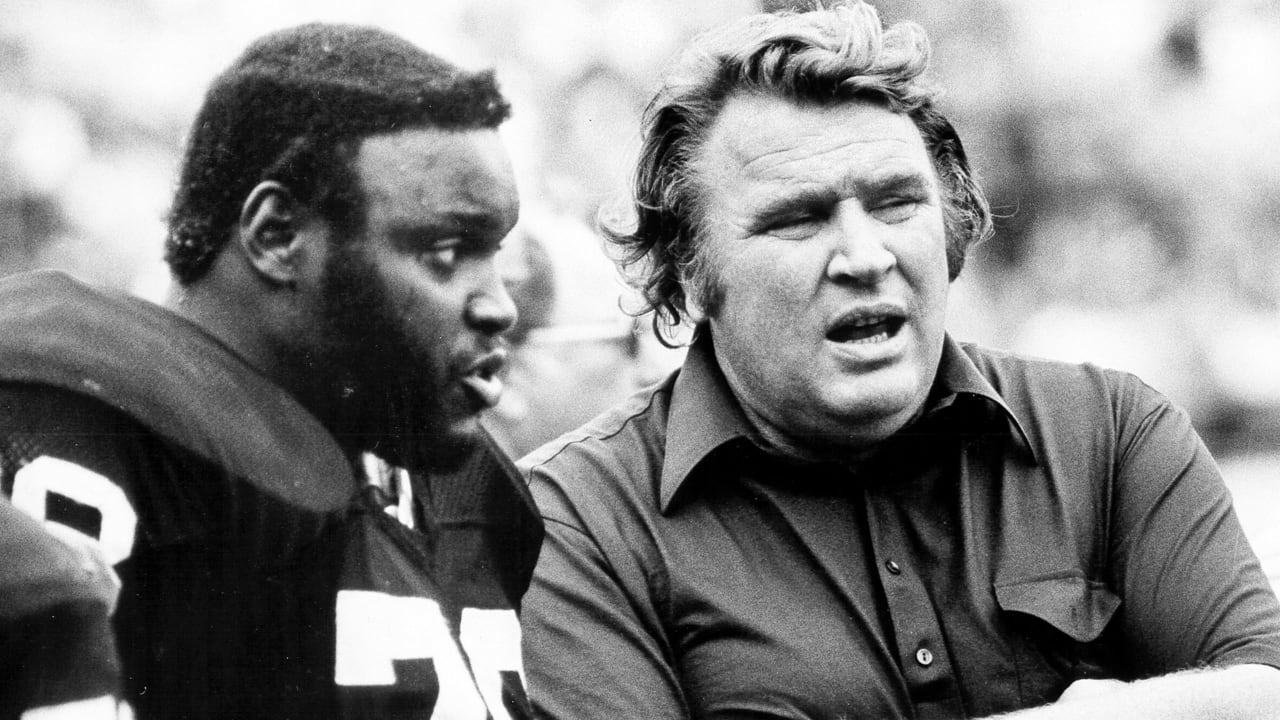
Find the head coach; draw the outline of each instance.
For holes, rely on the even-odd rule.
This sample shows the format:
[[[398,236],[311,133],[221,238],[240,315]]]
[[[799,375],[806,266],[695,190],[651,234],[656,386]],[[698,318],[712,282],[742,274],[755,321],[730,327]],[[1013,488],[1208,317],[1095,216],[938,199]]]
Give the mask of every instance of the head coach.
[[[1026,718],[1273,718],[1280,699],[1280,607],[1239,528],[1220,474],[1182,411],[1132,375],[1091,366],[1029,359],[955,340],[943,329],[950,283],[960,274],[968,248],[990,231],[989,212],[955,132],[923,80],[929,42],[912,23],[885,29],[870,5],[849,1],[811,12],[748,17],[706,34],[685,54],[648,109],[633,201],[638,221],[613,238],[628,251],[651,309],[695,327],[687,359],[673,377],[521,461],[549,530],[525,607],[526,657],[535,705],[553,718],[973,718],[1007,713]]]

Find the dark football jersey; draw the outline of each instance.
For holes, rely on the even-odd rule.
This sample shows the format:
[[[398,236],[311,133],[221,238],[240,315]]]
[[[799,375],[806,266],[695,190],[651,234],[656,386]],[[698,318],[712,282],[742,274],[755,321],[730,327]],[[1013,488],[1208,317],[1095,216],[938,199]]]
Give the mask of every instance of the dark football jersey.
[[[515,611],[536,557],[541,530],[527,493],[506,459],[485,445],[455,474],[430,478],[404,473],[406,490],[418,488],[406,515],[420,520],[412,530],[382,510],[398,499],[365,487],[363,463],[352,464],[329,434],[292,399],[195,326],[152,304],[87,289],[62,276],[46,273],[0,282],[0,416],[0,486],[16,507],[49,525],[71,529],[89,539],[114,564],[122,585],[113,627],[123,670],[123,694],[140,718],[315,717],[527,718]]]

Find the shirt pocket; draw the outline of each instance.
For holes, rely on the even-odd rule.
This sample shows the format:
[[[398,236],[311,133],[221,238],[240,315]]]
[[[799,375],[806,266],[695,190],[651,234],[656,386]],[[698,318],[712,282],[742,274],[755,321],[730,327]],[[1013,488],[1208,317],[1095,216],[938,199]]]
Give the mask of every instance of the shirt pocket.
[[[1025,704],[1055,701],[1071,682],[1080,678],[1119,677],[1121,660],[1107,630],[1121,605],[1121,599],[1104,584],[1087,578],[1080,571],[1065,571],[1047,575],[996,583],[994,590],[1019,676],[1020,693]]]

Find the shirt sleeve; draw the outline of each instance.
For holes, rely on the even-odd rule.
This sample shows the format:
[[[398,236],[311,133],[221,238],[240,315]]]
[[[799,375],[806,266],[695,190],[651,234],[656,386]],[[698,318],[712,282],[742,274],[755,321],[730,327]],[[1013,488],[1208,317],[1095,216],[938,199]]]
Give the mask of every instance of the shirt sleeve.
[[[646,578],[645,565],[636,560],[637,544],[623,542],[617,525],[588,529],[555,476],[538,469],[533,475],[531,488],[546,523],[546,535],[530,589],[523,600],[524,651],[532,701],[541,716],[558,720],[610,718],[681,719],[689,717],[680,689],[679,677],[665,646]]]
[[[1192,667],[1261,663],[1280,668],[1280,605],[1233,511],[1230,495],[1211,456],[1191,426],[1188,415],[1136,380],[1132,392],[1118,396],[1119,427],[1110,542],[1114,586],[1122,588],[1121,620],[1129,664],[1137,676],[1151,676]]]

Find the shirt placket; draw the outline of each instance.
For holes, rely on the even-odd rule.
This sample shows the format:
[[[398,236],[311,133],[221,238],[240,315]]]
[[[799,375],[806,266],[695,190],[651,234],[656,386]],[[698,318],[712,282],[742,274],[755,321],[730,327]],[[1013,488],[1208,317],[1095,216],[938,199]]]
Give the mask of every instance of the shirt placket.
[[[902,529],[889,505],[892,500],[876,493],[864,491],[868,530],[898,654],[897,661],[918,720],[964,717],[953,666],[942,632],[934,602],[927,590],[920,566],[908,552]]]

